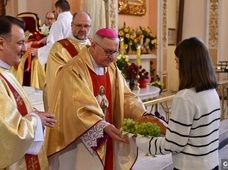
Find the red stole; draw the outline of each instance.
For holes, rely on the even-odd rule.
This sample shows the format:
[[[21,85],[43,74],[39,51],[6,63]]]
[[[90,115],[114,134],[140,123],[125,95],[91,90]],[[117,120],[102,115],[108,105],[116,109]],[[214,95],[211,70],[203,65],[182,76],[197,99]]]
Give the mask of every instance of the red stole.
[[[68,52],[71,56],[72,58],[78,54],[78,52],[72,43],[67,39],[62,39],[58,41]]]
[[[93,71],[89,69],[90,76],[92,80],[93,84],[94,96],[96,97],[100,92],[100,88],[102,85],[105,89],[105,95],[109,102],[107,110],[105,116],[105,120],[111,124],[113,123],[112,108],[112,101],[111,88],[111,84],[109,74],[110,73],[106,72],[105,75],[96,75]],[[105,161],[104,170],[108,170],[113,169],[113,143],[112,138],[108,136],[106,148],[106,156]]]
[[[25,104],[24,101],[20,95],[16,90],[4,76],[0,73],[0,76],[5,80],[14,96],[15,99],[17,103],[18,109],[18,110],[22,116],[24,116],[29,113],[28,112]],[[26,162],[27,170],[38,170],[42,169],[40,167],[38,156],[38,155],[25,154],[25,158]]]

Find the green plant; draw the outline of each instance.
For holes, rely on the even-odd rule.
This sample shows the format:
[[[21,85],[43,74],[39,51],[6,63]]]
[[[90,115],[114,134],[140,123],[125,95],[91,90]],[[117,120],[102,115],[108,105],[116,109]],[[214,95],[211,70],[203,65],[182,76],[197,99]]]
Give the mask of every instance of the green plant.
[[[128,64],[129,60],[128,56],[124,55],[121,55],[121,54],[117,56],[116,59],[117,66],[119,69],[119,70],[123,71],[123,70],[127,64]]]
[[[160,88],[160,94],[163,90],[163,83],[160,82],[160,78],[157,74],[156,76],[156,80],[155,78],[153,81],[152,80],[150,84],[153,86],[155,86],[159,88]]]

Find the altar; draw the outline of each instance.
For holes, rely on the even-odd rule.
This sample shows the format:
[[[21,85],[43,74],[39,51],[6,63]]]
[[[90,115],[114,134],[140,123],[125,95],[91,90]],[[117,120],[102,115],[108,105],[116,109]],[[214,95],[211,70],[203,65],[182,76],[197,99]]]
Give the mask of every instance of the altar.
[[[138,90],[133,90],[133,93],[137,95],[142,101],[145,100],[151,99],[155,97],[159,96],[160,88],[159,88],[155,86],[147,85],[147,87],[145,88],[141,88]]]
[[[156,59],[158,57],[154,54],[142,54],[140,57],[140,64],[142,67],[143,68],[148,72],[150,73],[150,62],[152,59]],[[129,62],[132,63],[136,63],[137,56],[135,55],[127,55],[129,59]]]

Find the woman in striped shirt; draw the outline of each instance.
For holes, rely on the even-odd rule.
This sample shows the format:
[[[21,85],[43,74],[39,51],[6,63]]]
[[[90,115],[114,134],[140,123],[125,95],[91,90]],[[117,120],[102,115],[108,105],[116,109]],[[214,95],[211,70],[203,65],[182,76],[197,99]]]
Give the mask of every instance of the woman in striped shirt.
[[[216,90],[218,83],[216,79],[215,73],[209,52],[204,43],[199,38],[194,37],[184,40],[178,44],[175,50],[175,55],[176,67],[179,71],[179,92],[176,94],[171,107],[172,108],[171,115],[166,132],[165,137],[153,137],[149,138],[145,137],[136,137],[136,143],[139,149],[151,155],[164,154],[172,153],[174,169],[188,170],[192,169],[199,170],[214,170],[218,169],[219,161],[218,151],[219,141],[220,109],[220,100]]]

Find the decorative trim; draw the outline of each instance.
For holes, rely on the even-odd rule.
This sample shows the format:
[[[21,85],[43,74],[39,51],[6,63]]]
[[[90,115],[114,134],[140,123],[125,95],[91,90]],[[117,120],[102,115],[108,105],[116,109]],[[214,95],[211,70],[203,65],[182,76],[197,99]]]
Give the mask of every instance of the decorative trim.
[[[107,17],[107,25],[108,27],[114,29],[112,30],[118,31],[118,19],[117,21],[118,15],[118,11],[117,4],[118,6],[117,2],[118,3],[117,1],[119,0],[105,0],[106,5],[107,9],[108,7],[106,15]]]
[[[128,0],[117,0],[119,1],[118,4],[118,10],[119,14],[136,15],[145,15],[146,11],[146,0],[137,0],[139,1],[132,0],[134,1]]]
[[[167,38],[168,40],[167,35],[167,0],[163,0],[162,3],[162,47],[165,48],[166,48],[168,43],[167,42]]]
[[[219,0],[210,0],[209,9],[209,24],[208,22],[209,32],[208,34],[209,38],[209,48],[216,47],[217,49],[218,45],[218,38],[219,22]]]

